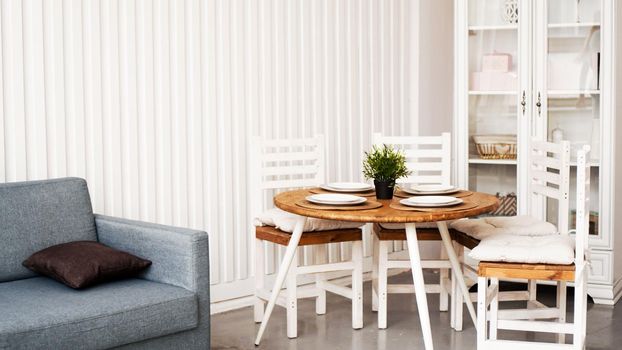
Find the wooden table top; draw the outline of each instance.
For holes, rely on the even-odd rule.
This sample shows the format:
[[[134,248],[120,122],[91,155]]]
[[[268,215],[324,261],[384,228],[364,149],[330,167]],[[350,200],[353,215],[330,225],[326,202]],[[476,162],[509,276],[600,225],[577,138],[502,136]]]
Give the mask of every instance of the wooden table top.
[[[463,210],[442,210],[445,208],[434,208],[434,211],[408,211],[400,210],[389,207],[392,201],[398,202],[401,198],[395,198],[392,200],[378,200],[374,197],[367,199],[383,203],[382,207],[376,209],[344,211],[338,210],[325,210],[304,208],[296,204],[312,194],[309,190],[297,190],[280,193],[274,197],[274,204],[279,208],[288,212],[308,217],[323,219],[358,222],[373,223],[414,223],[444,221],[476,216],[490,212],[498,208],[499,202],[496,196],[479,192],[475,192],[470,196],[463,199],[465,203],[470,203],[477,204],[477,207],[468,208]]]

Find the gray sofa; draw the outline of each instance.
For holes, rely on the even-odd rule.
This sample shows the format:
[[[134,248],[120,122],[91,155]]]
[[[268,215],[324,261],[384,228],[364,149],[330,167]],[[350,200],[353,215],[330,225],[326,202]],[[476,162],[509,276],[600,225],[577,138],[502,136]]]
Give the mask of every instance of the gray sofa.
[[[120,219],[93,214],[86,181],[77,177],[51,180],[0,184],[0,349],[104,349],[111,348],[134,349],[210,349],[210,336],[208,236],[205,232]],[[22,266],[21,262],[34,252],[53,245],[78,240],[98,241],[109,246],[149,259],[154,264],[137,278],[108,283],[81,290],[74,290],[46,277],[40,277]]]

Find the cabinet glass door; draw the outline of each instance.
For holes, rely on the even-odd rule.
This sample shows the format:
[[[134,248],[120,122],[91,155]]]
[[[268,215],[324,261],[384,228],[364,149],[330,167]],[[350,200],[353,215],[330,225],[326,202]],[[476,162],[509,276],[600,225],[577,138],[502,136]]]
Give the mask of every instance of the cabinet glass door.
[[[602,126],[601,106],[602,47],[601,42],[602,0],[546,0],[536,9],[536,13],[541,13],[535,35],[535,42],[541,46],[536,49],[536,61],[534,113],[534,133],[537,137],[554,142],[565,140],[571,141],[571,157],[572,161],[570,191],[570,227],[575,228],[575,218],[574,214],[576,183],[576,151],[584,145],[591,145],[591,213],[590,234],[598,236],[599,229],[600,147],[600,138]],[[546,205],[546,216],[551,223],[557,220],[557,206],[550,200]]]
[[[473,190],[506,196],[504,203],[506,208],[516,208],[518,139],[519,130],[518,119],[521,108],[523,82],[521,78],[524,64],[520,53],[521,24],[523,20],[519,7],[522,1],[494,0],[468,0],[468,38],[469,104],[468,108],[469,158],[469,188]],[[510,210],[506,214],[516,214]]]

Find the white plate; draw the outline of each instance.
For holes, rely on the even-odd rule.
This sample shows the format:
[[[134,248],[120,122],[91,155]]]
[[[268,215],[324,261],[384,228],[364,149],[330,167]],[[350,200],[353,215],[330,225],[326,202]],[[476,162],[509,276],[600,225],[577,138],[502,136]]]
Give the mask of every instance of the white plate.
[[[305,197],[310,202],[318,204],[337,205],[354,205],[363,203],[368,200],[365,198],[352,195],[342,194],[316,194]]]
[[[463,199],[446,196],[423,196],[421,197],[412,197],[401,200],[400,203],[407,206],[418,207],[440,207],[451,206],[463,203]]]
[[[458,192],[460,189],[453,186],[447,185],[412,185],[410,186],[404,186],[400,188],[405,192],[412,194],[424,194],[428,195],[433,194],[449,194]]]
[[[325,184],[320,186],[321,188],[329,191],[349,193],[347,192],[362,192],[372,190],[374,187],[366,183],[346,182],[337,182]]]

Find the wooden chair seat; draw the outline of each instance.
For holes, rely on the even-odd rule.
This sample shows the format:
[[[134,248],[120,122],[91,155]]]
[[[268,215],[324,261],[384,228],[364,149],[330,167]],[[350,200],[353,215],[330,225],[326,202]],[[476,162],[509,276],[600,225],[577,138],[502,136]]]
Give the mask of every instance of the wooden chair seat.
[[[394,240],[398,240],[406,241],[406,233],[405,229],[387,229],[376,223],[374,226],[374,231],[379,240],[383,241]],[[417,239],[421,241],[442,241],[439,230],[436,228],[417,228]],[[450,233],[453,237],[453,232],[456,230],[450,229]]]
[[[333,243],[356,241],[362,240],[362,230],[358,228],[353,229],[346,229],[323,231],[304,232],[299,243],[299,246]],[[262,240],[268,241],[277,244],[287,246],[291,237],[291,233],[279,230],[271,226],[260,226],[256,228],[256,238]]]
[[[567,281],[574,281],[575,273],[575,265],[531,264],[515,263],[493,262],[479,262],[478,275],[482,277],[509,278],[536,280]]]

